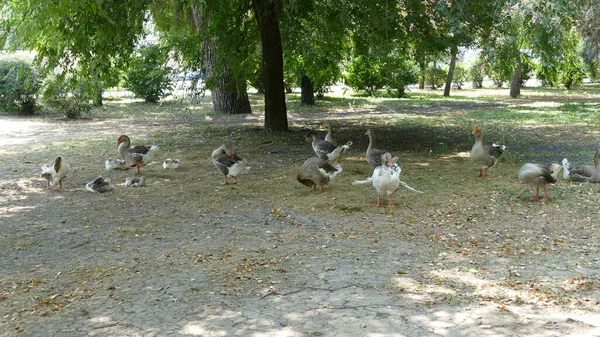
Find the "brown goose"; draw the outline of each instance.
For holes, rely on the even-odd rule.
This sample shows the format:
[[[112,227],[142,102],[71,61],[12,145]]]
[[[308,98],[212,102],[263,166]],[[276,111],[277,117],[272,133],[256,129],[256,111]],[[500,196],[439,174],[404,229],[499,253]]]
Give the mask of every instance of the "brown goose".
[[[47,189],[55,188],[58,182],[58,190],[61,191],[63,190],[62,185],[62,180],[68,175],[69,167],[62,157],[63,156],[58,156],[53,163],[46,164],[41,167],[42,171],[41,177],[46,179],[47,183]]]
[[[311,157],[305,161],[297,176],[297,180],[304,185],[311,187],[310,192],[316,192],[316,186],[320,185],[320,192],[323,192],[323,186],[338,175],[344,169],[339,165],[332,165],[327,160],[315,157]]]
[[[212,161],[215,166],[224,176],[224,181],[222,184],[226,185],[229,184],[228,177],[234,177],[234,184],[238,184],[238,179],[237,177],[240,173],[249,171],[250,167],[246,167],[246,161],[234,153],[224,144],[218,148],[213,151],[211,157]]]
[[[575,167],[571,167],[570,164],[566,158],[562,160],[563,166],[563,177],[568,180],[581,182],[586,181],[593,183],[600,183],[600,151],[596,151],[594,158],[594,166],[588,165],[584,165]]]
[[[378,166],[382,165],[381,159],[384,154],[390,152],[381,149],[375,148],[374,143],[374,137],[372,129],[367,129],[366,134],[369,138],[369,143],[368,147],[366,151],[366,159],[369,164],[374,168],[378,167]],[[397,159],[396,157],[392,156],[394,163]]]
[[[535,188],[537,193],[531,198],[534,200],[539,200],[543,202],[548,199],[547,189],[547,185],[556,183],[558,174],[562,168],[562,166],[556,163],[551,164],[546,166],[532,163],[527,163],[520,168],[518,179],[523,183]],[[544,198],[540,199],[539,192],[540,187],[544,189]]]
[[[139,145],[135,146],[131,146],[131,141],[129,137],[125,135],[121,135],[117,141],[118,151],[122,159],[126,161],[131,167],[136,166],[136,174],[140,174],[140,166],[146,164],[151,161],[153,157],[155,152],[160,148],[154,145],[150,146],[145,146]]]
[[[480,168],[480,172],[478,177],[485,177],[488,169],[492,167],[497,163],[497,159],[504,153],[506,146],[502,145],[502,146],[496,144],[488,145],[483,145],[483,133],[481,129],[477,126],[475,126],[472,132],[476,139],[475,143],[472,148],[470,156],[471,161]]]
[[[315,153],[319,158],[329,161],[334,161],[338,159],[340,155],[350,148],[353,142],[349,141],[348,143],[338,147],[336,147],[331,143],[327,141],[320,139],[318,135],[313,131],[312,131],[307,134],[307,138],[312,140],[312,146]]]

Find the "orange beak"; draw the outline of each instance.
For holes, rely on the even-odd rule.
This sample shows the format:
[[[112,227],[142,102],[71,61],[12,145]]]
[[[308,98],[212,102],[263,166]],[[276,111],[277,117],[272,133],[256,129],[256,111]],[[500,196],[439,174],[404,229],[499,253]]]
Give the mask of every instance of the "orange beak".
[[[479,131],[479,130],[478,126],[475,126],[472,132],[473,134]]]
[[[388,166],[392,166],[393,164],[393,160],[390,156],[390,158],[388,158],[387,162]]]

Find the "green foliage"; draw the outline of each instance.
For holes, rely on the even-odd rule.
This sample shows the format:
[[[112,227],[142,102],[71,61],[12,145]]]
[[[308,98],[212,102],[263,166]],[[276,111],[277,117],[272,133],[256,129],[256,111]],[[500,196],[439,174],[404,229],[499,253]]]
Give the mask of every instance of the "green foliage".
[[[446,80],[447,76],[447,71],[435,63],[426,68],[425,84],[429,86],[434,89],[443,86]]]
[[[396,97],[405,97],[405,89],[408,85],[417,83],[418,79],[418,69],[416,65],[410,62],[406,62],[398,58],[392,58],[388,64],[389,72],[386,72],[386,83],[388,90],[394,93]]]
[[[458,62],[455,66],[453,77],[453,81],[454,85],[457,89],[461,89],[468,77],[467,71],[464,66],[463,64],[458,64]]]
[[[151,45],[142,47],[138,51],[132,58],[129,70],[126,76],[125,87],[132,92],[138,97],[144,98],[146,102],[156,102],[168,94],[172,88],[171,80],[169,78],[172,69],[166,65],[168,57],[168,51],[158,46]]]
[[[355,90],[360,91],[365,91],[369,96],[373,96],[378,90],[384,87],[385,83],[384,73],[385,69],[385,65],[381,61],[374,58],[370,58],[367,56],[358,56],[353,58],[348,67],[348,72],[346,78],[346,84]]]
[[[482,57],[478,57],[476,61],[471,64],[468,68],[468,74],[467,79],[472,82],[472,88],[479,89],[483,87],[483,82],[485,77],[484,66],[484,61]]]
[[[36,110],[36,102],[40,85],[40,79],[36,70],[32,67],[30,63],[23,60],[4,58],[0,58],[0,109],[7,111],[12,111],[24,114],[33,114]]]
[[[85,114],[89,114],[91,110],[91,106],[89,102],[91,98],[84,88],[79,84],[80,82],[75,80],[72,75],[68,75],[64,76],[55,74],[49,74],[44,80],[41,89],[43,101],[49,106],[61,113],[70,119],[77,119],[82,118]]]

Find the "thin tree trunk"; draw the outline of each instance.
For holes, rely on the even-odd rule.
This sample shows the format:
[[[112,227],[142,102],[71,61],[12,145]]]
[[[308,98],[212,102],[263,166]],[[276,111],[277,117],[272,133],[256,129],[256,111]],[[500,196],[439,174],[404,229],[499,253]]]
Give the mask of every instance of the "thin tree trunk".
[[[103,106],[103,89],[98,78],[97,72],[96,68],[93,68],[92,71],[93,80],[95,91],[92,104],[97,107]]]
[[[452,83],[453,75],[456,63],[457,56],[458,50],[457,46],[452,46],[451,51],[451,59],[445,85],[444,94],[446,97],[450,96],[451,85]]]
[[[315,103],[314,90],[314,84],[312,80],[307,76],[303,75],[301,79],[301,105],[314,105]]]
[[[265,128],[271,131],[288,131],[287,113],[285,99],[285,92],[283,76],[283,57],[282,44],[279,26],[279,11],[283,5],[281,0],[252,0],[255,15],[260,32],[261,38],[262,50],[265,91]]]
[[[516,68],[511,80],[510,97],[513,98],[517,98],[520,96],[521,80],[522,64],[520,56],[519,55],[517,62],[517,68]]]
[[[419,89],[423,89],[425,88],[426,72],[426,67],[425,56],[423,55],[419,55],[419,62],[418,60],[420,70],[419,87]]]
[[[204,73],[206,79],[212,78],[217,75],[216,85],[211,88],[211,95],[214,112],[228,114],[244,114],[252,112],[246,88],[245,81],[241,81],[236,85],[232,85],[234,80],[229,67],[225,64],[221,65],[220,69],[216,69],[216,65],[219,64],[216,45],[216,40],[212,39],[202,42]],[[203,24],[206,25],[213,15],[208,18],[202,18],[199,6],[194,4],[191,8],[196,32],[199,32]]]

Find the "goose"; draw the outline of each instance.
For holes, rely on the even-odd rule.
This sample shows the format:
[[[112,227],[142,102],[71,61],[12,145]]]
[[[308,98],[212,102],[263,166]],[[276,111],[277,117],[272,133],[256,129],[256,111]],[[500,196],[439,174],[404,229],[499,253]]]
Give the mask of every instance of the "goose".
[[[304,185],[312,188],[308,192],[316,192],[316,185],[320,186],[319,192],[323,192],[323,186],[334,178],[344,170],[339,164],[333,165],[327,161],[327,160],[315,157],[311,157],[305,161],[297,176],[297,180]]]
[[[226,185],[229,184],[228,177],[234,177],[234,184],[238,184],[238,180],[237,176],[241,173],[250,171],[250,167],[246,167],[247,161],[241,158],[230,150],[226,145],[227,144],[222,144],[221,146],[213,151],[211,156],[213,164],[224,176],[224,181],[222,184]]]
[[[179,159],[175,159],[167,158],[163,163],[163,168],[166,169],[173,169],[178,168],[180,167],[180,163]]]
[[[422,194],[422,192],[411,187],[400,179],[401,169],[397,163],[394,163],[394,157],[388,152],[384,152],[381,157],[379,166],[374,169],[372,176],[365,180],[358,180],[353,182],[352,185],[363,184],[370,184],[377,190],[377,207],[381,206],[382,198],[389,195],[388,207],[393,207],[393,193],[402,185],[408,189]]]
[[[323,126],[327,127],[328,131],[324,139],[326,141],[334,145],[334,146],[338,145],[338,143],[333,136],[333,127],[331,123],[324,123]]]
[[[108,170],[121,169],[125,169],[124,165],[126,164],[125,160],[120,159],[110,160],[112,159],[107,159],[105,162],[105,167],[108,172]]]
[[[41,168],[42,172],[41,177],[47,180],[47,189],[50,190],[56,187],[57,182],[58,184],[58,190],[61,191],[63,190],[62,186],[62,182],[69,172],[69,168],[68,164],[64,161],[62,156],[57,156],[53,163],[44,164]]]
[[[108,178],[99,177],[92,181],[88,182],[85,187],[86,190],[92,192],[103,193],[112,190],[113,188],[111,184],[111,180]]]
[[[556,183],[558,174],[563,167],[559,164],[555,163],[548,165],[543,165],[532,163],[526,163],[521,168],[518,175],[519,181],[536,189],[536,195],[531,199],[545,202],[548,198],[547,189],[547,185]],[[540,187],[544,189],[544,198],[540,199],[539,192]]]
[[[125,181],[125,185],[129,187],[140,187],[145,185],[144,177],[127,177]]]
[[[351,147],[352,141],[338,147],[336,147],[331,143],[327,141],[320,139],[318,135],[313,131],[312,131],[307,134],[307,139],[312,139],[312,146],[315,153],[319,158],[329,161],[335,161],[343,153]]]
[[[117,141],[118,151],[122,159],[129,163],[132,163],[130,167],[136,166],[136,174],[140,174],[140,166],[146,164],[152,160],[155,152],[160,148],[155,145],[149,146],[145,146],[139,145],[135,146],[131,146],[131,141],[129,137],[125,135],[121,135]]]
[[[471,150],[470,157],[471,161],[480,168],[480,172],[478,177],[486,177],[488,169],[493,167],[497,162],[497,158],[504,153],[507,147],[503,145],[501,146],[497,144],[487,145],[483,145],[483,133],[481,129],[476,125],[471,133],[475,136],[476,140]]]
[[[381,149],[375,148],[374,143],[374,137],[372,129],[367,129],[366,134],[369,138],[369,144],[366,151],[366,159],[369,164],[374,168],[378,167],[378,166],[382,165],[381,159],[382,155],[389,152]],[[392,156],[394,163],[397,159],[396,157]]]
[[[567,180],[583,182],[583,181],[587,181],[593,183],[600,183],[600,151],[596,151],[594,158],[594,166],[588,165],[584,165],[575,167],[571,167],[570,164],[565,157],[562,162],[563,166],[563,178]]]

